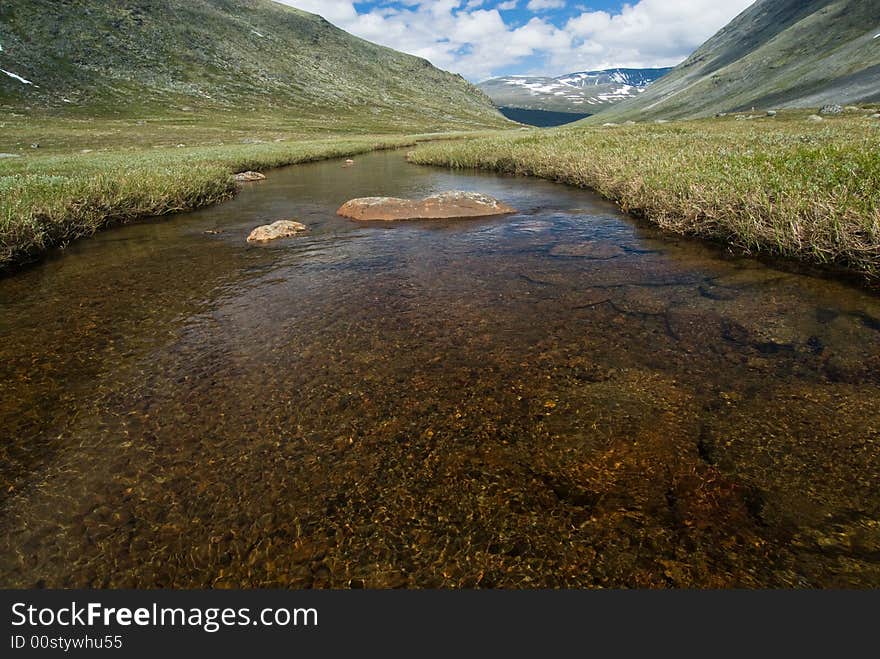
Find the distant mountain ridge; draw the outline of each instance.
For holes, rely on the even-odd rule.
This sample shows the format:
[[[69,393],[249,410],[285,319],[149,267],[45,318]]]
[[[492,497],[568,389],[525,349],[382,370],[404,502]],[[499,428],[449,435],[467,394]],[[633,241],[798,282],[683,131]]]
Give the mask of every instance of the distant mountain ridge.
[[[535,110],[595,114],[614,104],[639,95],[651,84],[669,72],[672,68],[643,69],[616,68],[605,70],[577,72],[554,77],[509,76],[487,80],[477,85],[499,106]]]
[[[100,115],[201,110],[236,112],[282,112],[326,118],[327,129],[333,129],[335,117],[364,116],[391,124],[401,118],[417,117],[421,125],[442,127],[452,125],[502,125],[506,123],[486,96],[460,76],[437,69],[425,60],[356,38],[318,16],[267,0],[3,0],[0,4],[0,106]]]
[[[880,3],[876,0],[758,0],[697,50],[684,62],[638,97],[624,102],[603,113],[603,121],[691,118],[722,112],[785,107],[815,107],[828,103],[846,104],[880,102]]]

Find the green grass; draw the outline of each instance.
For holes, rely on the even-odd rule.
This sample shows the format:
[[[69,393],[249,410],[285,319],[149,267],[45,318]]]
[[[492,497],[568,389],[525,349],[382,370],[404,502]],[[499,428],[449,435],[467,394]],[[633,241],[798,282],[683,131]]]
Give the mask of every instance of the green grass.
[[[744,121],[735,118],[601,128],[580,126],[461,142],[423,145],[409,155],[412,162],[462,168],[478,168],[539,177],[593,189],[619,204],[622,209],[646,218],[674,233],[718,239],[748,253],[760,252],[795,257],[816,263],[842,265],[875,278],[880,272],[880,122],[865,112],[834,118],[815,124],[805,120],[807,113],[795,111]]]
[[[79,120],[12,116],[0,122],[0,153],[15,153],[18,157],[0,159],[0,270],[31,260],[52,247],[65,244],[117,222],[193,209],[229,198],[237,191],[231,173],[251,169],[260,170],[321,159],[354,155],[377,149],[411,146],[422,140],[460,137],[463,133],[427,134],[370,134],[317,131],[312,124],[270,116],[239,119],[203,117],[195,121],[162,119],[138,120]],[[405,126],[414,131],[421,127],[418,123]],[[347,129],[355,131],[369,129],[368,125]]]
[[[547,131],[417,134],[420,124],[407,125],[412,134],[379,134],[381,125],[367,122],[328,133],[307,120],[272,116],[63,120],[46,117],[8,116],[0,121],[0,152],[19,154],[16,158],[0,159],[0,266],[8,267],[36,257],[49,248],[89,234],[112,223],[196,208],[231,197],[236,189],[231,173],[406,146],[426,140],[445,140],[420,145],[410,156],[413,162],[525,174],[594,189],[629,212],[641,215],[670,231],[724,241],[741,250],[797,257],[817,263],[842,265],[876,278],[880,273],[880,122],[867,112],[849,114],[816,124],[805,121],[806,113],[792,111],[773,118],[708,120],[602,128],[578,126]]]

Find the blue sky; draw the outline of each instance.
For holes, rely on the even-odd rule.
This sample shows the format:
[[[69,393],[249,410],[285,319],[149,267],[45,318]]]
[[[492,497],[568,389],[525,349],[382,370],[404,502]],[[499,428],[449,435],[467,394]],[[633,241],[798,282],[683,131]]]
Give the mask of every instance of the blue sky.
[[[425,58],[441,68],[462,74],[473,82],[501,75],[559,75],[577,71],[618,67],[650,67],[675,65],[754,1],[748,0],[632,0],[628,3],[611,0],[381,0],[275,0],[321,15],[336,25],[363,38]]]

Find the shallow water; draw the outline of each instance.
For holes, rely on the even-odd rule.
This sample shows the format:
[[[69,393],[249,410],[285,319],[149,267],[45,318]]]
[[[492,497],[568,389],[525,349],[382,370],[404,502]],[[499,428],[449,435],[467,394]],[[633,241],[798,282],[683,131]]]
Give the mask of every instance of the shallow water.
[[[47,262],[0,281],[0,487],[0,586],[299,587],[880,586],[880,299],[852,285],[779,270],[700,243],[663,236],[584,191],[527,179],[408,166],[399,152],[360,156],[352,169],[333,161],[277,170],[227,204],[175,217],[116,228],[72,246]],[[514,217],[368,226],[339,218],[334,210],[348,198],[371,195],[420,196],[449,189],[480,190],[521,209]],[[293,217],[311,226],[310,234],[260,247],[245,244],[246,233],[259,223]]]

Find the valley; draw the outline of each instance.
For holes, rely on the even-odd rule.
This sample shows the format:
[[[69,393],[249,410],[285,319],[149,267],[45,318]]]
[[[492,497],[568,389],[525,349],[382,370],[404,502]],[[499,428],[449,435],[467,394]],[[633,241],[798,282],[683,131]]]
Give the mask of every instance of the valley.
[[[880,584],[880,79],[880,8],[868,0],[758,0],[672,69],[664,67],[687,26],[671,30],[651,57],[566,62],[561,75],[508,75],[488,59],[541,51],[526,72],[557,65],[567,23],[509,18],[527,4],[435,3],[429,27],[440,36],[396,35],[416,57],[358,38],[316,15],[269,0],[8,1],[0,7],[0,582],[4,588],[191,589],[630,589],[876,589]],[[599,11],[577,23],[595,31],[572,42],[579,58],[616,38],[633,50],[644,45]],[[352,30],[428,11],[418,3],[350,4]],[[486,52],[457,42],[450,23],[471,36],[500,23],[511,37]],[[450,53],[479,72],[499,70],[480,85],[433,65]],[[635,30],[643,3],[626,4],[614,15]]]

